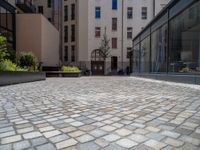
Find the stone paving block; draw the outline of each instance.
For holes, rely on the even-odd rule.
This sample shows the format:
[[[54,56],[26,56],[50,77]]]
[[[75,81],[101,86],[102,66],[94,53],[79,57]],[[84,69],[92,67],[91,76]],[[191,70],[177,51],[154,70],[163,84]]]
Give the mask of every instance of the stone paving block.
[[[158,150],[162,149],[167,146],[167,145],[158,141],[154,140],[151,139],[151,140],[146,141],[144,144],[149,147],[154,148],[152,149]]]
[[[1,144],[6,144],[16,142],[21,140],[21,138],[22,140],[21,135],[14,135],[16,136],[12,136],[4,138],[1,139]]]
[[[115,134],[110,134],[103,137],[106,141],[112,142],[117,140],[120,139],[120,136],[119,136]]]
[[[194,129],[200,125],[198,124],[189,122],[186,122],[182,125],[185,126],[186,126],[190,128]]]
[[[20,134],[27,133],[33,131],[35,129],[33,127],[30,127],[26,128],[19,129],[16,131]]]
[[[109,145],[109,141],[108,143],[105,139],[100,138],[102,139],[96,139],[95,142],[96,144],[103,148],[104,147],[108,146]]]
[[[164,140],[164,144],[165,143],[174,147],[179,147],[183,145],[184,143],[184,142],[170,138],[168,138]]]
[[[48,127],[39,128],[40,132],[44,132],[49,131],[56,129],[52,126],[46,126]]]
[[[75,131],[67,134],[70,135],[72,137],[77,137],[82,135],[86,133],[85,132],[78,130],[80,131]]]
[[[200,139],[198,139],[188,136],[181,136],[180,139],[181,140],[184,142],[187,142],[192,144],[198,146],[200,145]]]
[[[145,129],[152,132],[159,132],[161,130],[158,128],[150,126],[147,126]]]
[[[85,125],[84,124],[84,123],[77,121],[69,123],[73,126],[78,127]]]
[[[128,139],[121,139],[115,143],[122,147],[130,149],[131,148],[139,144],[137,144],[137,143]]]
[[[92,142],[88,142],[88,143],[79,144],[77,147],[78,150],[99,150],[100,148],[96,143]]]
[[[136,123],[132,123],[131,125],[136,127],[139,128],[144,128],[146,126],[144,124]]]
[[[140,129],[137,129],[134,131],[135,133],[144,135],[148,133],[149,133],[149,131],[144,129],[138,128]]]
[[[47,138],[53,137],[57,135],[61,134],[61,132],[57,130],[53,130],[53,131],[44,132],[43,135]]]
[[[131,134],[132,132],[132,131],[122,128],[120,129],[119,129],[115,131],[118,135],[122,136],[126,136]]]
[[[99,129],[96,129],[91,131],[88,133],[97,138],[98,137],[99,137],[103,136],[107,134],[108,133],[104,131]]]
[[[9,132],[9,131],[13,131],[15,129],[11,126],[9,127],[0,128],[0,133]]]
[[[104,148],[103,150],[127,150],[127,148],[124,148],[120,146],[117,144],[110,144],[110,145]]]
[[[166,137],[167,136],[162,135],[159,133],[152,133],[154,132],[151,133],[146,135],[147,137],[155,140],[160,141]]]
[[[71,127],[62,128],[61,131],[65,133],[71,132],[77,130],[75,127],[69,126]]]
[[[76,139],[76,140],[82,143],[88,142],[94,140],[94,139],[95,138],[90,135],[86,134],[81,136],[77,138]]]
[[[12,144],[7,144],[5,145],[0,145],[0,150],[12,150]]]
[[[42,145],[37,147],[37,150],[56,150],[55,146],[53,144],[49,143],[45,144]]]
[[[148,138],[142,135],[138,134],[133,134],[128,137],[128,138],[138,143],[142,143],[148,140]]]
[[[31,139],[39,137],[43,136],[42,135],[41,133],[36,131],[37,132],[32,132],[24,134],[23,135],[24,139]]]
[[[27,141],[19,141],[21,142],[14,143],[13,146],[14,150],[20,150],[29,148],[31,146],[29,142]]]
[[[59,149],[70,147],[77,144],[78,142],[74,139],[72,138],[58,143],[56,144],[56,148]]]
[[[67,139],[70,139],[68,138],[70,137],[65,134],[60,134],[62,135],[55,136],[50,138],[49,140],[53,143],[55,143],[63,141]]]
[[[161,134],[165,136],[171,137],[176,139],[177,138],[181,135],[180,134],[172,131],[170,131],[164,130],[166,131],[162,131]]]
[[[40,138],[31,139],[31,142],[33,146],[36,146],[41,145],[47,143],[47,139],[46,139],[43,137],[38,137]]]
[[[112,126],[108,125],[102,127],[99,129],[101,129],[108,132],[115,130],[116,128]]]
[[[10,136],[15,135],[15,131],[7,131],[9,132],[5,132],[0,134],[0,138],[6,137]]]

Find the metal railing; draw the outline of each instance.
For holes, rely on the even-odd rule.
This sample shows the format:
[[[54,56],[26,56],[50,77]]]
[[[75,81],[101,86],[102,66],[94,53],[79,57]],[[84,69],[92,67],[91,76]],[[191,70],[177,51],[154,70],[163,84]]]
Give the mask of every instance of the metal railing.
[[[22,5],[22,4],[26,6],[26,7],[30,9],[31,12],[34,13],[36,12],[36,7],[34,6],[30,0],[16,0],[16,5]]]

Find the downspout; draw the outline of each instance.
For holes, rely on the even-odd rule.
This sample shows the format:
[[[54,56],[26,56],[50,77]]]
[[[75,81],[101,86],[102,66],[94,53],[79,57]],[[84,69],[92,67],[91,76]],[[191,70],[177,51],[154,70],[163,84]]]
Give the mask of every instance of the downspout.
[[[123,58],[123,54],[124,42],[123,38],[124,32],[124,0],[122,0],[122,30],[121,43],[121,61],[122,65],[121,63],[122,67],[122,70],[124,70]]]

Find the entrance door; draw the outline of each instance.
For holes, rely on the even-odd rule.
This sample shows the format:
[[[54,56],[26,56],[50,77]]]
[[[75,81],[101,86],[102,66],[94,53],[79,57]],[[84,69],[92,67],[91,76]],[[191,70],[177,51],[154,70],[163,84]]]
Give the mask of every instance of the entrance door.
[[[92,61],[91,63],[91,67],[92,75],[104,75],[104,61]]]
[[[101,51],[102,50],[97,49],[95,50],[93,50],[91,54],[91,67],[92,75],[104,75],[104,60],[103,55]]]
[[[113,70],[117,70],[118,66],[118,57],[114,56],[112,57],[111,58],[111,68],[112,72]]]

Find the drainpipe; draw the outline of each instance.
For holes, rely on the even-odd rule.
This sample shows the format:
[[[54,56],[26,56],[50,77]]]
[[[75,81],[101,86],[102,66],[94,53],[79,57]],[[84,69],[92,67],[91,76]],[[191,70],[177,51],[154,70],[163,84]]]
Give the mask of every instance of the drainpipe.
[[[153,19],[155,16],[155,0],[153,0]]]
[[[122,30],[121,43],[121,60],[122,66],[122,70],[124,70],[123,58],[123,54],[124,42],[123,38],[124,32],[124,0],[122,0]]]

